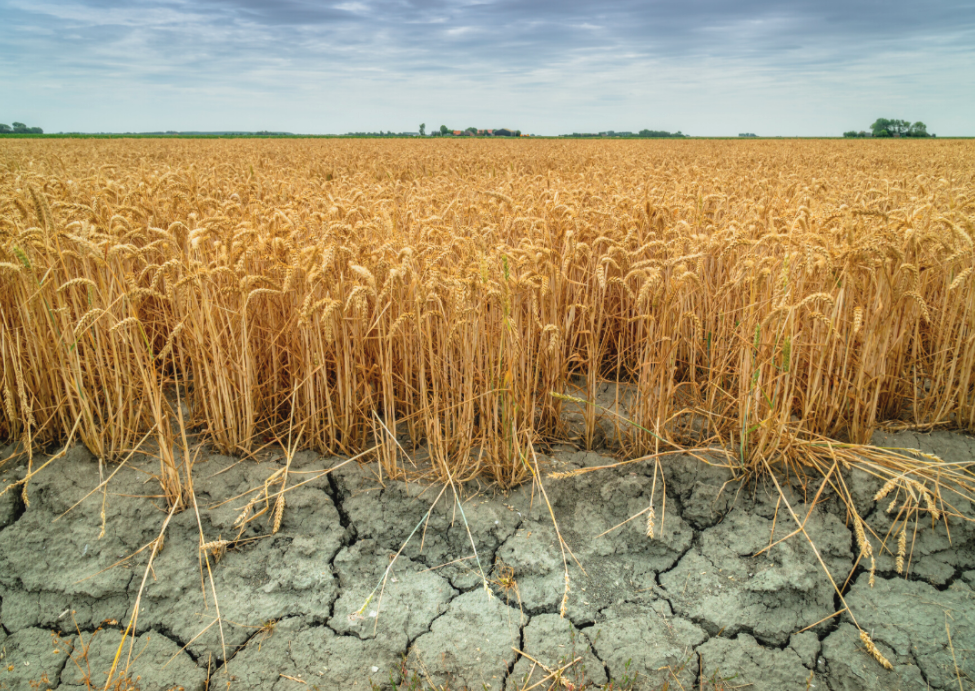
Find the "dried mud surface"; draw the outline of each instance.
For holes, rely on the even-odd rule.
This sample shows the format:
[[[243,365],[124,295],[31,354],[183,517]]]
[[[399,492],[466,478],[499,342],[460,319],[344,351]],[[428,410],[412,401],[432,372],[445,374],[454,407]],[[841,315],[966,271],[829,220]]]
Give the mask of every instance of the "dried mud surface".
[[[670,457],[654,490],[653,466],[638,463],[546,482],[548,502],[528,485],[506,495],[466,486],[459,507],[449,489],[429,511],[441,488],[378,480],[374,466],[349,464],[323,477],[320,472],[342,461],[305,452],[294,458],[287,502],[280,531],[273,536],[263,518],[253,522],[211,569],[219,600],[214,602],[200,558],[200,526],[207,540],[238,538],[234,522],[248,498],[234,498],[262,484],[281,464],[280,458],[256,462],[203,454],[193,470],[199,510],[174,514],[144,587],[128,674],[144,690],[261,689],[410,688],[411,681],[453,689],[517,690],[542,682],[561,666],[575,689],[615,682],[624,688],[875,689],[954,689],[975,684],[975,525],[965,521],[917,525],[907,579],[895,573],[894,556],[880,544],[891,518],[872,501],[880,483],[864,473],[848,472],[845,478],[871,531],[878,565],[874,587],[855,557],[854,539],[844,505],[827,492],[816,505],[800,489],[785,489],[835,582],[846,585],[846,600],[894,669],[886,671],[867,654],[848,615],[829,617],[841,607],[816,555],[802,535],[777,543],[796,529],[773,486],[735,482],[728,471],[688,457]],[[0,689],[72,689],[104,684],[146,573],[149,549],[167,516],[149,460],[135,457],[117,472],[106,489],[87,496],[116,466],[102,466],[78,445],[30,481],[27,506],[17,490],[0,498]],[[902,433],[874,438],[877,445],[920,449],[951,461],[975,461],[975,439],[955,433]],[[612,457],[563,447],[551,450],[552,467],[564,471],[612,464]],[[549,512],[550,504],[566,544],[570,591],[562,618],[565,563]],[[0,469],[0,490],[23,476],[27,464],[16,459]],[[649,506],[654,491],[655,537],[647,538],[645,516],[623,523]],[[356,618],[397,551],[416,529],[379,591]]]

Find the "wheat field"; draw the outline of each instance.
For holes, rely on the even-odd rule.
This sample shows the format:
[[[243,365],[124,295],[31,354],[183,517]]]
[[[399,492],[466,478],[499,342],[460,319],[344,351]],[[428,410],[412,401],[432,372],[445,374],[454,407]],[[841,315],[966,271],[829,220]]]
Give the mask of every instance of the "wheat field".
[[[218,450],[245,454],[273,440],[351,456],[398,436],[426,446],[435,473],[445,481],[481,477],[508,487],[529,478],[528,449],[539,443],[570,438],[593,445],[602,410],[595,403],[606,381],[625,394],[627,422],[618,421],[620,452],[632,456],[680,444],[722,444],[747,468],[790,461],[799,442],[826,439],[864,443],[881,423],[975,429],[975,141],[677,141],[167,140],[0,140],[0,435],[35,446],[74,435],[101,459],[112,459],[154,437],[173,474],[172,427],[183,408],[171,405],[174,390],[186,404],[186,427],[199,429]],[[405,457],[381,444],[387,473],[406,473]],[[567,423],[568,408],[578,410],[579,426]]]

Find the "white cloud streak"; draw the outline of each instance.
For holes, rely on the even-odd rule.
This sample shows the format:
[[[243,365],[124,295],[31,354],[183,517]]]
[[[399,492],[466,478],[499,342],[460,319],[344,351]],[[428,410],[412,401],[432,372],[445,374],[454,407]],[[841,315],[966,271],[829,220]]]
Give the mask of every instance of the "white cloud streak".
[[[132,3],[118,0],[0,1],[0,121],[20,120],[53,131],[246,130],[269,129],[316,133],[374,130],[415,130],[422,120],[428,127],[509,126],[541,134],[604,130],[677,129],[699,135],[733,135],[745,130],[767,135],[836,135],[847,129],[862,129],[879,116],[925,121],[938,135],[971,134],[975,91],[965,86],[975,72],[975,8],[957,1],[920,6],[896,0],[884,3],[747,0],[735,3],[707,0],[678,3],[612,0],[595,3],[573,0],[461,2],[442,0],[348,0],[322,3],[309,0],[156,0]]]

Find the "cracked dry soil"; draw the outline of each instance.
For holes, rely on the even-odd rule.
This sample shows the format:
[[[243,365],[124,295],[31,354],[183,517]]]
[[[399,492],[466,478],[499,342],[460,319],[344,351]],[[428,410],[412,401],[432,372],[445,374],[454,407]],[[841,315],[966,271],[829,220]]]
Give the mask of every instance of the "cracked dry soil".
[[[313,480],[340,460],[303,452],[292,463],[294,483],[312,480],[289,492],[280,533],[256,520],[213,568],[224,631],[215,625],[215,602],[204,592],[194,511],[175,514],[143,594],[130,675],[144,691],[178,688],[285,689],[391,688],[415,678],[451,689],[515,690],[540,682],[550,670],[579,659],[565,674],[579,688],[629,680],[635,689],[739,687],[754,689],[950,689],[971,687],[975,674],[975,531],[970,521],[918,525],[907,578],[896,576],[893,557],[876,540],[877,568],[875,587],[855,561],[854,540],[843,504],[827,492],[816,507],[798,488],[786,490],[837,583],[847,582],[846,600],[894,669],[886,671],[866,653],[847,615],[832,617],[839,601],[808,543],[799,536],[752,556],[795,529],[770,485],[734,483],[729,472],[688,457],[670,457],[665,463],[666,489],[657,482],[655,539],[647,538],[645,517],[629,522],[603,537],[595,537],[649,507],[653,466],[637,464],[547,482],[546,489],[563,536],[583,569],[569,557],[570,592],[564,619],[559,615],[564,583],[562,555],[545,503],[528,485],[504,496],[465,487],[463,516],[447,492],[393,566],[388,581],[359,618],[350,618],[381,579],[393,556],[427,512],[439,489],[378,480],[372,467],[351,464]],[[0,498],[0,689],[67,689],[103,686],[142,581],[148,550],[112,567],[155,538],[165,516],[148,460],[130,461],[112,480],[106,497],[97,492],[60,520],[61,515],[98,485],[98,462],[78,445],[29,483],[29,507],[12,491]],[[206,539],[235,538],[234,522],[246,500],[225,501],[259,485],[280,466],[212,455],[193,469]],[[922,449],[950,461],[975,461],[975,439],[956,433],[878,435],[875,444]],[[880,483],[855,470],[845,475],[860,511],[877,535],[885,535],[889,517],[871,501]],[[552,450],[551,463],[562,471],[613,463],[610,457],[565,448]],[[23,476],[25,466],[12,461],[0,476],[0,489]],[[494,594],[485,593],[481,568]]]

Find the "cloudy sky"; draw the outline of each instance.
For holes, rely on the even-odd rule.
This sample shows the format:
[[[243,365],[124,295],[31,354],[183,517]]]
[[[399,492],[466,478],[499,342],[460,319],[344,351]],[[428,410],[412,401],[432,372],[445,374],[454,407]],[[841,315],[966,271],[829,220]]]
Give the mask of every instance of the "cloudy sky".
[[[970,0],[789,0],[601,0],[322,0],[0,0],[0,122],[20,121],[49,131],[282,130],[303,133],[416,130],[422,121],[430,129],[505,126],[539,134],[614,130],[667,129],[698,135],[838,135],[849,129],[866,129],[877,116],[922,121],[938,135],[975,135],[975,4]]]

